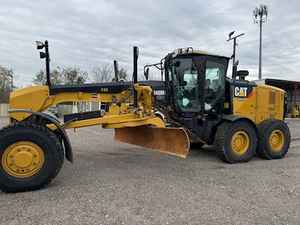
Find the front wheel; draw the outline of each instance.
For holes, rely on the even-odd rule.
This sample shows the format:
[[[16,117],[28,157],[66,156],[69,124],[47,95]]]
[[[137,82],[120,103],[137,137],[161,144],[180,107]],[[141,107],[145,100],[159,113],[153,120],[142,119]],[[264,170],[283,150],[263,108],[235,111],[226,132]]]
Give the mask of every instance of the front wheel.
[[[61,143],[55,134],[47,128],[39,125],[28,123],[17,123],[4,128],[0,132],[0,189],[5,192],[19,192],[39,189],[50,183],[53,178],[57,175],[61,168],[64,160],[64,152]]]
[[[231,163],[249,162],[255,154],[257,145],[257,137],[256,132],[253,126],[249,122],[241,120],[236,122],[223,122],[217,129],[215,139],[215,143],[216,151],[220,159],[226,162]]]

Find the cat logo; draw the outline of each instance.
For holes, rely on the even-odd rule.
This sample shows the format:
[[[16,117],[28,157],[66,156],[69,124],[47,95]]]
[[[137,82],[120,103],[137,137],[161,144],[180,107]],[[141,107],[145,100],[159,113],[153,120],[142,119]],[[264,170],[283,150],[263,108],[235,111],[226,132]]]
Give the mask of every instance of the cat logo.
[[[247,93],[248,89],[247,87],[235,87],[234,93],[235,95],[235,97],[247,97]]]

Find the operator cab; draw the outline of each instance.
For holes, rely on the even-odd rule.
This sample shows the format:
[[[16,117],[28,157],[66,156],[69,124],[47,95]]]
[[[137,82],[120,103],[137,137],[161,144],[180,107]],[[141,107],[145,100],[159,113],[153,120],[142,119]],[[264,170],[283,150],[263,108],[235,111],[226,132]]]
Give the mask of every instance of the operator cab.
[[[179,113],[188,114],[211,114],[218,113],[223,109],[223,105],[225,98],[225,81],[229,59],[228,57],[214,55],[199,51],[195,51],[191,48],[186,49],[180,49],[168,55],[165,59],[164,65],[165,71],[166,88],[168,93],[167,96],[171,96],[168,100],[175,106],[175,110]]]

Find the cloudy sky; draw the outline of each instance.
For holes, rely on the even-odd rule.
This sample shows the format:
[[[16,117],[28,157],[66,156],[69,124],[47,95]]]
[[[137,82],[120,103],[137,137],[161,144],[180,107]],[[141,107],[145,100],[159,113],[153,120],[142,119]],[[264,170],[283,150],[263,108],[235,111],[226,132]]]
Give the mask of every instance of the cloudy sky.
[[[261,3],[268,5],[269,11],[268,23],[264,25],[263,44],[263,76],[276,78],[300,80],[300,2],[296,0],[283,1],[279,0],[250,1],[244,0],[213,1],[195,0],[93,0],[43,0],[39,1],[17,0],[0,0],[1,4],[0,13],[0,65],[14,69],[16,76],[16,83],[21,86],[30,84],[35,73],[44,67],[35,48],[35,40],[49,40],[52,67],[59,66],[77,66],[89,72],[93,67],[112,62],[113,58],[119,60],[120,66],[125,67],[131,74],[132,54],[132,46],[136,45],[140,46],[140,67],[147,63],[157,62],[165,55],[176,48],[191,46],[195,48],[230,56],[232,47],[226,40],[229,31],[245,32],[246,36],[239,41],[239,50],[240,68],[249,70],[252,77],[257,77],[258,51],[258,25],[253,23],[252,10]]]

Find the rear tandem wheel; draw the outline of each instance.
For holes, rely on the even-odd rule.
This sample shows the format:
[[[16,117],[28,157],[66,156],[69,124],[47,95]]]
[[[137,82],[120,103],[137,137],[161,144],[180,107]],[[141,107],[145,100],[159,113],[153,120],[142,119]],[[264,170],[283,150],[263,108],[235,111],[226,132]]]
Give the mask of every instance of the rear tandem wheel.
[[[284,157],[287,153],[290,145],[291,137],[290,133],[289,128],[285,122],[280,120],[272,119],[263,122],[258,126],[259,138],[259,142],[258,149],[257,151],[259,156],[263,158],[270,159],[280,159]]]

